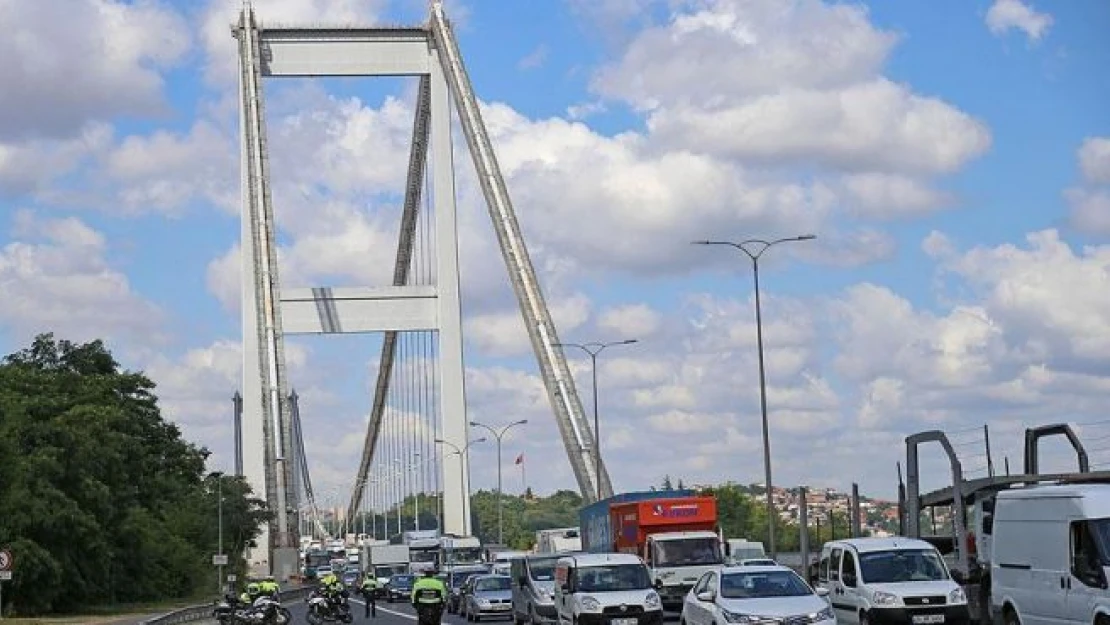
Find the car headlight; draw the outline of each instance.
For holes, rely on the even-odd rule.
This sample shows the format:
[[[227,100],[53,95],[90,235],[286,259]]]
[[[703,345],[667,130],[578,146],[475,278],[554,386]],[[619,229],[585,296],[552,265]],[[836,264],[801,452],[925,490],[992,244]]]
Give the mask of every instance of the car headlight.
[[[648,593],[645,599],[645,608],[648,610],[653,610],[661,608],[661,601],[659,595],[653,591]]]
[[[963,604],[967,603],[967,597],[965,591],[961,588],[958,587],[949,593],[948,600],[948,604]]]
[[[878,607],[898,607],[902,606],[902,601],[899,596],[889,593],[881,591],[875,591],[872,596],[871,602]]]
[[[590,612],[595,612],[600,611],[601,606],[598,600],[592,597],[587,596],[582,598],[580,604],[583,611]]]
[[[807,618],[810,623],[816,623],[829,620],[834,620],[835,616],[831,606],[828,606],[818,612],[807,615]]]

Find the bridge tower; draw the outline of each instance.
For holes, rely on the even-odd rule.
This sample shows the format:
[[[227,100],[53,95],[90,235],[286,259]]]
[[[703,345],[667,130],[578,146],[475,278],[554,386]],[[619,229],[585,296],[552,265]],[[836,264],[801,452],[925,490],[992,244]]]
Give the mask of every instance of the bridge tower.
[[[613,493],[605,466],[594,461],[594,439],[539,284],[455,37],[440,0],[434,0],[426,26],[382,28],[262,26],[248,1],[232,31],[239,44],[243,187],[242,231],[244,396],[242,408],[245,474],[258,493],[264,489],[271,509],[280,511],[250,562],[279,576],[288,550],[297,546],[296,523],[290,523],[297,498],[292,467],[292,423],[283,352],[284,334],[384,333],[380,366],[363,453],[348,511],[359,510],[383,419],[398,332],[435,330],[438,337],[437,375],[443,440],[463,449],[467,439],[453,152],[451,139],[452,111],[457,113],[566,450],[583,497],[592,502],[600,480],[603,497]],[[420,79],[393,284],[385,287],[284,289],[278,280],[262,89],[263,77],[319,77],[323,76],[416,76]],[[408,275],[425,174],[430,177],[436,285],[409,285]],[[458,464],[441,462],[445,533],[470,534],[468,460],[464,454],[462,471],[443,470]]]

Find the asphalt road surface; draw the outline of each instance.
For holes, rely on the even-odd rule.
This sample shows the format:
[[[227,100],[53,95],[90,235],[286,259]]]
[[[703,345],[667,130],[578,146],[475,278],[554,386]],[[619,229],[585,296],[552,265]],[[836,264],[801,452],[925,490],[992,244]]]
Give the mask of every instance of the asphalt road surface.
[[[378,602],[376,618],[363,616],[365,611],[364,603],[361,598],[351,597],[350,602],[354,619],[353,623],[364,623],[376,625],[415,625],[417,618],[411,606],[405,603],[392,603]],[[307,624],[307,605],[303,599],[283,604],[289,609],[293,616],[294,625],[302,625]],[[450,615],[445,613],[442,620],[443,625],[467,625],[465,618],[455,615]],[[496,620],[486,617],[482,622],[511,623],[511,618]],[[677,614],[667,613],[667,620],[677,620]],[[214,620],[201,621],[204,625],[215,624]]]
[[[377,625],[415,625],[417,619],[411,606],[404,603],[390,603],[378,602],[377,618],[368,618],[363,616],[365,611],[364,603],[361,598],[351,597],[350,602],[354,619],[353,623],[363,623]],[[302,625],[307,624],[307,605],[303,599],[292,602],[288,602],[283,605],[292,612],[294,625]],[[443,625],[466,625],[465,618],[444,614],[442,621]],[[215,620],[197,621],[204,625],[215,625]],[[506,618],[496,622],[507,623],[511,620]],[[493,619],[483,619],[484,623]]]

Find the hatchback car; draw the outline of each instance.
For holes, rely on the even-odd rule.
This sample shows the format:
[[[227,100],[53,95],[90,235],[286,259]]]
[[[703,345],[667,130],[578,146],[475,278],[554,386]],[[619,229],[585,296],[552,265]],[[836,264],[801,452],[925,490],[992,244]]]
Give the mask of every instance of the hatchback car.
[[[478,575],[468,581],[468,591],[464,596],[465,605],[463,611],[468,621],[477,622],[487,617],[512,618],[512,599],[511,578],[507,575]]]
[[[836,621],[832,608],[824,597],[828,594],[824,589],[814,590],[792,570],[786,567],[775,565],[725,567],[705,573],[686,596],[681,613],[681,625],[714,625],[720,623],[767,622],[806,623],[813,625],[834,625]]]

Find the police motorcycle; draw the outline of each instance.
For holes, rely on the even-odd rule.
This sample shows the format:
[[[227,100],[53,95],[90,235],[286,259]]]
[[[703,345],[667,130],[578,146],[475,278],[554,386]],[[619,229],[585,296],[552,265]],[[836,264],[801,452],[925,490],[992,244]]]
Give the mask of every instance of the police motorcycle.
[[[220,625],[290,625],[293,621],[291,613],[274,598],[264,595],[260,596],[251,604],[242,603],[234,594],[228,594],[223,601],[218,602],[213,610],[212,615]]]
[[[308,605],[307,620],[310,625],[321,625],[325,623],[352,623],[353,619],[348,601],[349,593],[346,589],[334,597],[330,597],[319,588],[314,590],[306,600]]]

